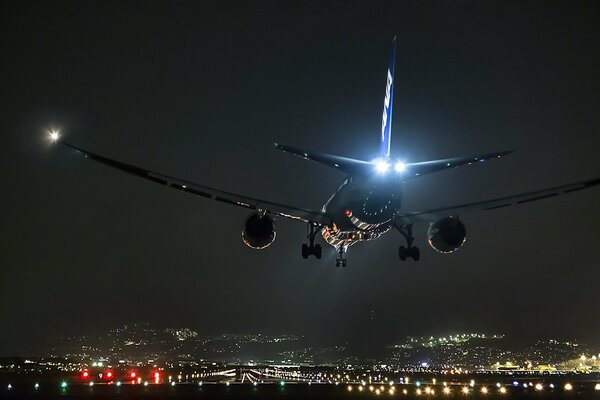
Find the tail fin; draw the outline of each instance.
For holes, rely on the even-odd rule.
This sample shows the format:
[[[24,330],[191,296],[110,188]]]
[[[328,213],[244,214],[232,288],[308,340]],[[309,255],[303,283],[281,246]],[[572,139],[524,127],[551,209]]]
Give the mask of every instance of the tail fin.
[[[380,157],[390,157],[391,133],[392,122],[393,100],[394,72],[395,66],[396,40],[395,36],[392,43],[391,55],[388,67],[383,112],[381,133],[380,140]]]

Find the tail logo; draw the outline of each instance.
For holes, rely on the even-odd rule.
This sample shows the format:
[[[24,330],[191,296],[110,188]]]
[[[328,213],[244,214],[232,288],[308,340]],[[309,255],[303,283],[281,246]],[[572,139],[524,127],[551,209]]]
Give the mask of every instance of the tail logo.
[[[384,106],[382,122],[381,141],[385,142],[386,138],[385,137],[385,133],[387,124],[389,107],[390,101],[390,95],[391,87],[393,82],[393,78],[391,73],[389,69],[388,70],[385,96],[384,101]]]

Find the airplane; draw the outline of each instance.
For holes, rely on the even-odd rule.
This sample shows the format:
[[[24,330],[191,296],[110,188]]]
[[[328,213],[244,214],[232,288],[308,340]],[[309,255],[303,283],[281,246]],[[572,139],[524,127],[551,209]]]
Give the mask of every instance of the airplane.
[[[322,253],[321,244],[314,244],[318,234],[337,252],[336,267],[346,267],[345,254],[351,246],[357,243],[376,239],[394,229],[403,236],[406,244],[399,247],[398,256],[403,261],[410,257],[417,262],[420,258],[420,249],[414,245],[413,224],[428,222],[427,241],[434,250],[443,253],[451,253],[459,249],[466,241],[466,228],[458,215],[468,212],[493,210],[532,202],[597,186],[600,182],[600,178],[593,179],[500,198],[443,207],[421,211],[406,211],[401,208],[402,184],[406,181],[436,172],[473,164],[482,163],[508,155],[513,151],[490,152],[478,155],[414,162],[406,162],[393,158],[390,153],[395,70],[396,42],[394,37],[387,71],[378,156],[370,161],[309,151],[289,146],[273,143],[276,149],[338,170],[345,174],[345,179],[319,210],[311,210],[225,191],[195,183],[115,160],[80,148],[61,139],[58,131],[49,131],[50,139],[76,151],[87,158],[122,171],[180,191],[201,197],[253,210],[243,223],[242,240],[247,246],[254,249],[265,249],[273,243],[276,237],[275,216],[306,223],[308,227],[307,243],[302,244],[301,254],[304,259],[313,256],[320,260]]]

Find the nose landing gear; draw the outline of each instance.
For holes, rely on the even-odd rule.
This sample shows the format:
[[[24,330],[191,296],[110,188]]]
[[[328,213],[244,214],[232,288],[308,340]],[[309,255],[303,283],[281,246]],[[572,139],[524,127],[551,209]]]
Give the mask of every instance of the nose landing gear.
[[[320,231],[322,227],[317,226],[312,224],[309,224],[310,231],[307,237],[309,240],[309,244],[302,244],[302,249],[301,253],[303,258],[306,259],[311,255],[315,256],[317,259],[321,259],[322,253],[322,249],[320,244],[314,244],[314,240],[316,236]]]
[[[418,247],[412,245],[414,238],[412,232],[412,223],[407,225],[403,225],[399,227],[395,225],[394,227],[402,234],[406,241],[407,245],[399,247],[399,258],[404,262],[407,258],[411,258],[416,261],[419,261],[420,257],[420,251]]]
[[[346,263],[347,261],[344,257],[345,250],[346,250],[344,246],[340,246],[338,250],[338,254],[339,256],[336,260],[336,267],[346,267]]]

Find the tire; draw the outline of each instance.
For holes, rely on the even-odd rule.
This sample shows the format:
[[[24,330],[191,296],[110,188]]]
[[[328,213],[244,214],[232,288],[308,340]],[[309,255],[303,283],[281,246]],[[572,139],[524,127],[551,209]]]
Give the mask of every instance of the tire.
[[[420,257],[420,251],[418,247],[412,247],[410,251],[410,255],[413,259],[415,261],[419,261]]]
[[[322,254],[322,250],[321,245],[317,244],[314,248],[314,255],[315,255],[317,259],[321,259]]]
[[[399,249],[399,257],[401,261],[405,261],[407,257],[407,250],[404,246],[400,246]]]
[[[301,249],[302,257],[303,259],[307,259],[309,254],[309,250],[307,245],[306,244],[302,244],[302,251]]]

